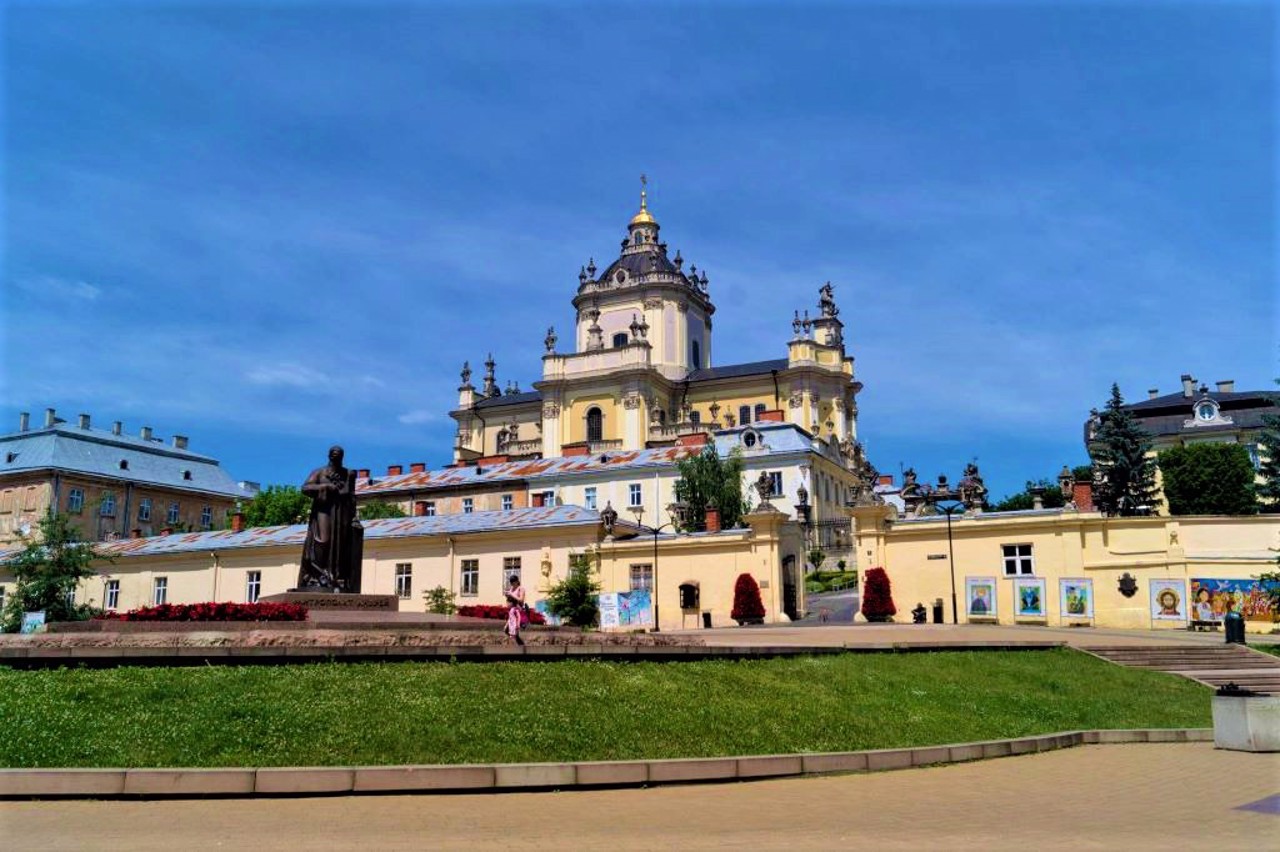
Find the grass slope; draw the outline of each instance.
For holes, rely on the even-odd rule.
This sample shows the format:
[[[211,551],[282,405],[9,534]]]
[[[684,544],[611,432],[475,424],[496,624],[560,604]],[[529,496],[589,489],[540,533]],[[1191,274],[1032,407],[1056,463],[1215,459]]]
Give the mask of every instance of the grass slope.
[[[38,671],[0,670],[0,767],[52,767],[347,765],[628,759],[848,750],[960,742],[1082,728],[1208,726],[1209,690],[1180,678],[1110,665],[1074,651],[968,652],[848,655],[736,662],[622,663],[617,662],[325,664],[279,667],[135,668]]]

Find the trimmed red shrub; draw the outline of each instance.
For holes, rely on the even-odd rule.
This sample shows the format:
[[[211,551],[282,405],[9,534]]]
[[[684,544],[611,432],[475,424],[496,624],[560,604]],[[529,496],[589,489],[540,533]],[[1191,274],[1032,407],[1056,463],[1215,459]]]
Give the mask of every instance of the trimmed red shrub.
[[[765,609],[762,601],[758,584],[750,574],[744,572],[735,581],[734,602],[730,617],[740,623],[749,622],[761,622],[765,614]]]
[[[504,605],[497,605],[480,604],[476,605],[462,605],[457,607],[456,615],[474,618],[500,620],[505,621],[508,617],[509,607]],[[546,623],[545,615],[530,606],[528,611],[529,623],[535,625],[542,625]]]
[[[122,613],[108,612],[97,615],[95,619],[146,622],[168,621],[185,622],[297,621],[306,621],[308,609],[300,604],[263,602],[253,603],[207,602],[192,604],[165,604],[137,609]]]
[[[871,622],[890,621],[897,611],[891,595],[891,583],[883,568],[875,567],[867,571],[864,587],[862,591],[861,612],[866,619]]]

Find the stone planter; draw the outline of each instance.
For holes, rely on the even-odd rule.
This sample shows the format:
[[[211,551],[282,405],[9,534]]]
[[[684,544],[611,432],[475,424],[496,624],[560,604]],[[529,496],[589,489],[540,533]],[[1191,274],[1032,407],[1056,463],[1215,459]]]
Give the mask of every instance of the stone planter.
[[[1212,712],[1215,747],[1224,749],[1257,752],[1280,752],[1280,696],[1248,694],[1234,694],[1220,689],[1212,698]]]

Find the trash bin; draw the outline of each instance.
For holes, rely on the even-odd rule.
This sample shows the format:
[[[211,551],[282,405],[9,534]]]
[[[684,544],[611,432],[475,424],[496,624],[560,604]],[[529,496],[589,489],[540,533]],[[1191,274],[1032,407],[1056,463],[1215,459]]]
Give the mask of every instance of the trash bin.
[[[1244,620],[1240,613],[1232,611],[1227,613],[1224,618],[1225,641],[1229,644],[1246,644]]]
[[[702,614],[702,627],[708,629],[712,627],[712,621],[711,612],[705,611]]]
[[[932,620],[934,624],[939,624],[943,623],[944,617],[944,611],[943,600],[940,598],[936,598],[933,604],[932,611]]]

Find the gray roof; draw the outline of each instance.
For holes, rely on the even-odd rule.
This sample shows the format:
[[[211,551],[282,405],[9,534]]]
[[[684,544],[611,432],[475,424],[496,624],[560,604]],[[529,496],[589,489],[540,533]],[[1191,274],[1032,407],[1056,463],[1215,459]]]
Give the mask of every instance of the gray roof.
[[[531,403],[541,400],[541,391],[534,390],[513,394],[509,394],[483,399],[475,403],[475,408],[482,409]]]
[[[596,280],[609,281],[618,269],[625,269],[632,281],[646,275],[654,273],[663,273],[685,277],[668,257],[655,246],[651,251],[623,254],[605,269]]]
[[[0,436],[0,475],[48,469],[235,498],[250,497],[213,458],[167,445],[161,441],[114,434],[106,430],[80,428],[64,422],[53,426]]]
[[[1127,404],[1123,407],[1141,416],[1148,412],[1161,409],[1190,411],[1194,403],[1205,398],[1211,399],[1217,402],[1224,412],[1242,408],[1271,407],[1276,405],[1275,398],[1278,394],[1268,391],[1222,392],[1211,391],[1197,392],[1188,398],[1180,391],[1135,403]]]
[[[1241,429],[1257,429],[1262,427],[1264,415],[1280,414],[1275,393],[1263,391],[1230,392],[1198,391],[1190,398],[1179,392],[1123,406],[1135,416],[1142,427],[1156,437],[1183,434],[1212,434],[1216,432],[1229,432]],[[1185,426],[1186,421],[1193,420],[1196,405],[1207,398],[1217,403],[1223,416],[1232,418],[1231,424]]]
[[[753,375],[768,374],[775,370],[780,372],[787,369],[789,362],[786,358],[722,366],[692,371],[687,378],[691,382],[749,376]]]

